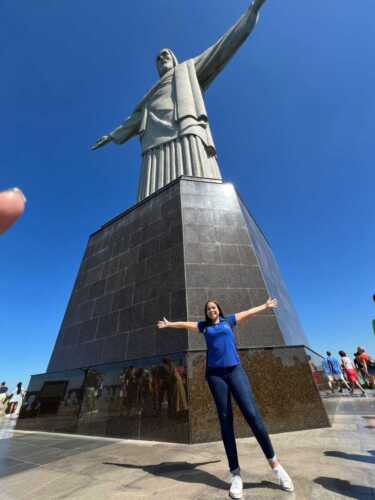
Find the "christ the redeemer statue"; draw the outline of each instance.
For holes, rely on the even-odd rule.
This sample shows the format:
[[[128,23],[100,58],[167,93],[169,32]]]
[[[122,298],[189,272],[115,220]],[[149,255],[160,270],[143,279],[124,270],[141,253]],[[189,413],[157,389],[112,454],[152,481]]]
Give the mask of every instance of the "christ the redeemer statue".
[[[122,144],[135,135],[139,135],[142,149],[142,163],[138,193],[138,202],[181,175],[221,179],[221,175],[216,156],[216,150],[211,133],[202,93],[206,91],[208,87],[251,33],[258,19],[260,9],[265,0],[255,0],[234,26],[227,31],[215,44],[196,57],[179,64],[171,49],[162,49],[159,53],[156,61],[160,79],[137,105],[131,115],[118,127],[110,133],[98,139],[92,149],[96,149],[111,142]]]

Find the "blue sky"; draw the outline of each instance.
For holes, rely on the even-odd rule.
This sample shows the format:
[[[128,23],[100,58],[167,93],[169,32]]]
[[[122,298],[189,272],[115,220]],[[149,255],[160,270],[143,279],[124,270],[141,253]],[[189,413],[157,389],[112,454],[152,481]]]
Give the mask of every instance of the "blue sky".
[[[89,234],[135,202],[141,152],[136,138],[120,148],[112,145],[92,153],[89,148],[96,138],[117,126],[157,78],[154,62],[158,48],[172,47],[180,60],[196,55],[213,43],[246,9],[247,1],[188,0],[139,0],[135,2],[120,0],[55,0],[31,2],[27,0],[1,0],[2,28],[0,35],[1,164],[0,189],[19,185],[29,199],[25,216],[0,241],[0,331],[2,347],[0,378],[10,385],[45,371]],[[375,244],[373,191],[375,183],[374,159],[375,71],[373,56],[375,49],[375,1],[330,0],[323,2],[292,0],[267,0],[255,32],[207,92],[206,101],[224,179],[234,183],[269,240],[311,346],[318,351],[345,349],[351,354],[359,343],[375,355],[375,340],[370,321],[375,316],[374,287],[374,252]]]

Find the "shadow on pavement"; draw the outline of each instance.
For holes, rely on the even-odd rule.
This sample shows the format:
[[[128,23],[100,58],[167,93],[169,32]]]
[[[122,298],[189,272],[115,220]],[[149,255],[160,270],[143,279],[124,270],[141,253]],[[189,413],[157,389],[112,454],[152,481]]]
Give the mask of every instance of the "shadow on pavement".
[[[229,483],[222,480],[216,476],[210,473],[197,468],[204,465],[217,463],[221,461],[219,460],[195,463],[183,462],[163,462],[159,464],[143,465],[138,465],[123,463],[118,463],[104,462],[103,465],[109,465],[131,469],[135,469],[142,470],[147,473],[167,478],[171,478],[185,482],[204,484],[218,489],[227,490]],[[269,481],[263,481],[259,483],[244,483],[243,485],[244,489],[259,488],[263,488],[280,489],[278,485]],[[188,474],[192,472],[195,474]],[[181,475],[176,474],[181,473]]]
[[[348,498],[353,498],[357,500],[361,500],[375,498],[375,491],[373,488],[366,486],[362,486],[353,484],[348,481],[335,478],[327,477],[319,477],[314,480],[314,482],[322,486],[326,489],[332,492],[340,494]]]
[[[323,453],[327,456],[331,457],[340,458],[357,461],[371,464],[375,464],[375,450],[370,450],[366,453],[368,453],[373,456],[367,456],[355,454],[347,453],[339,451],[326,451]]]

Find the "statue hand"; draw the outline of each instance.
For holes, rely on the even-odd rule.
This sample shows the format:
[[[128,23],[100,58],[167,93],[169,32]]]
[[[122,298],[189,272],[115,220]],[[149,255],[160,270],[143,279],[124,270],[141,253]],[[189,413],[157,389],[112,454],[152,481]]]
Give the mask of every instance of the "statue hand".
[[[252,5],[251,3],[251,8],[254,12],[258,12],[263,4],[267,1],[265,0],[253,0]]]
[[[100,137],[96,142],[91,148],[93,150],[95,150],[107,144],[112,141],[111,137],[106,135]]]

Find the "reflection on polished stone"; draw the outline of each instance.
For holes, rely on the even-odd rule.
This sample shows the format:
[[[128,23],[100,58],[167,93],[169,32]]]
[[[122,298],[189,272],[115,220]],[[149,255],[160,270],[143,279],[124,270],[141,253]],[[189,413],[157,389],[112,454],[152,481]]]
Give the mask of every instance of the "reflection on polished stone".
[[[169,442],[194,443],[220,440],[220,433],[215,407],[205,379],[206,352],[198,352],[95,366],[86,369],[65,371],[33,376],[25,400],[17,427],[21,429],[40,430]],[[250,379],[256,400],[270,433],[329,426],[329,422],[316,385],[322,378],[321,357],[301,346],[291,347],[240,349],[242,364]],[[235,404],[234,406],[235,429],[238,437],[250,436],[251,432]]]
[[[186,378],[186,369],[183,355],[174,355],[158,359],[152,358],[131,362],[102,365],[86,369],[52,373],[33,377],[21,413],[18,425],[19,429],[35,429],[51,431],[140,439],[165,441],[188,442],[188,411]]]

